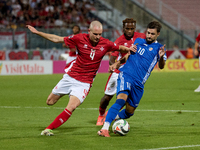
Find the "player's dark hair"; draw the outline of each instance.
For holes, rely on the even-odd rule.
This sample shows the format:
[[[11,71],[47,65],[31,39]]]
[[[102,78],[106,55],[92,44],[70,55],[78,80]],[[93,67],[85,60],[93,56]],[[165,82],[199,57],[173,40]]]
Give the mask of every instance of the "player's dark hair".
[[[162,27],[162,25],[157,21],[154,21],[150,22],[147,26],[147,28],[151,29],[155,29],[156,28],[158,33],[159,33]]]
[[[135,20],[132,18],[127,18],[121,22],[123,22],[123,28],[124,28],[126,23],[134,23],[136,26],[136,20]]]
[[[76,25],[75,24],[72,28],[73,30],[74,27],[78,27],[80,33],[80,26]]]

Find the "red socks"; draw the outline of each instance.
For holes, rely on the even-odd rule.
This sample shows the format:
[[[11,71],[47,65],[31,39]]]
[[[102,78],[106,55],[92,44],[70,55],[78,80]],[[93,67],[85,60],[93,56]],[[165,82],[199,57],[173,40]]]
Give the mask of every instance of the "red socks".
[[[57,128],[67,121],[71,115],[73,113],[68,110],[66,108],[62,113],[55,118],[55,120],[45,129],[53,129]]]
[[[99,107],[99,115],[102,116],[105,114],[106,109],[101,109],[103,108]]]

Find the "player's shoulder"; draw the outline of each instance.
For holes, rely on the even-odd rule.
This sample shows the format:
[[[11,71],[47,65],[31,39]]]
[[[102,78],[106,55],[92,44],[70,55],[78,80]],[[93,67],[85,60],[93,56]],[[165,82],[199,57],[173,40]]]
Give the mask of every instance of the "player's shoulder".
[[[102,37],[101,37],[99,41],[99,44],[107,45],[114,44],[113,42],[106,38]]]
[[[158,47],[162,47],[163,45],[157,41],[152,44],[154,44],[158,46]]]
[[[158,49],[159,50],[163,45],[157,41],[151,44],[150,45],[150,46]]]
[[[72,34],[64,38],[72,39],[70,38],[76,39],[77,38],[81,38],[85,35],[82,33],[80,33],[75,35],[73,34]]]
[[[198,38],[200,39],[200,32],[197,37]]]
[[[137,38],[136,39],[134,43],[138,44],[145,43],[147,41],[144,39],[139,37]]]

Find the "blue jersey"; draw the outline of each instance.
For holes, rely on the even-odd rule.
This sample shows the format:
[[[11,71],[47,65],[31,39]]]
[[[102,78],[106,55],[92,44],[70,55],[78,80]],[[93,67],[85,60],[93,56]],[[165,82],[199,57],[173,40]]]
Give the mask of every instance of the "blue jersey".
[[[134,43],[134,45],[137,45],[137,51],[136,53],[132,52],[128,59],[122,68],[119,69],[119,70],[128,75],[136,81],[140,87],[144,87],[143,86],[150,75],[154,67],[159,60],[159,53],[160,47],[164,46],[162,45],[156,41],[156,42],[149,44],[147,44],[146,39],[137,38]],[[165,53],[164,58],[165,62],[167,58]]]

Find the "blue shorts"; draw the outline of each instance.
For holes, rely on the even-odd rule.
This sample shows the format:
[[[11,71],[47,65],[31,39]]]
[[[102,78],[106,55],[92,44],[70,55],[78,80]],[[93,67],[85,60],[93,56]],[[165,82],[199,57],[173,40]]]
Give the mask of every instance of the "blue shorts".
[[[135,80],[131,77],[130,76],[125,74],[122,72],[120,72],[118,77],[117,84],[117,95],[121,94],[119,93],[123,93],[127,95],[128,95],[127,101],[130,105],[131,106],[137,108],[142,97],[143,96],[144,88],[139,86]]]

